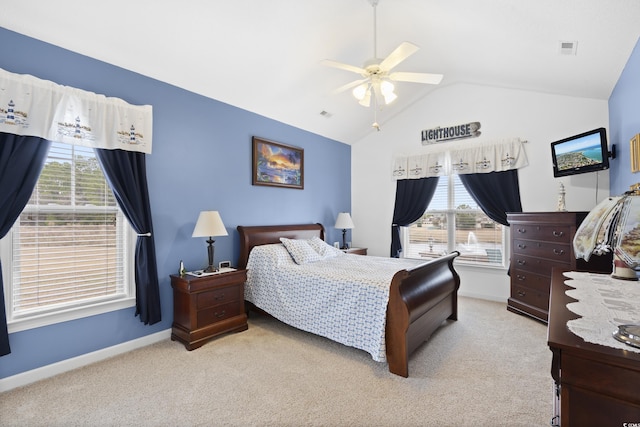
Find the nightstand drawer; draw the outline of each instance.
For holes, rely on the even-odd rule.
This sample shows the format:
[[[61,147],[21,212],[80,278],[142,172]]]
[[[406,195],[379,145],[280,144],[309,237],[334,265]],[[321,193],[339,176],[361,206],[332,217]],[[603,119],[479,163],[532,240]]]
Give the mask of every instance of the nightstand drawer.
[[[234,285],[199,293],[197,296],[196,308],[199,310],[237,300],[243,299],[243,295],[241,295],[241,286]]]
[[[197,312],[197,327],[201,327],[239,315],[243,312],[243,305],[241,301],[233,301],[228,303],[202,310]]]

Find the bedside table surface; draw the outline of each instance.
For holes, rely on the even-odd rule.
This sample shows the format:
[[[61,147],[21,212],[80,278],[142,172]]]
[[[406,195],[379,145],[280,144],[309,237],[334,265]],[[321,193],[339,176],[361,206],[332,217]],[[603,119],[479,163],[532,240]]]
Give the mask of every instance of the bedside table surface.
[[[342,251],[349,254],[366,255],[367,255],[367,248],[363,248],[353,247],[345,250],[344,248]]]
[[[203,276],[199,276],[188,274],[182,276],[178,275],[171,275],[172,287],[190,292],[196,292],[210,289],[212,285],[219,286],[226,284],[233,284],[246,281],[247,270],[237,270],[235,271]]]

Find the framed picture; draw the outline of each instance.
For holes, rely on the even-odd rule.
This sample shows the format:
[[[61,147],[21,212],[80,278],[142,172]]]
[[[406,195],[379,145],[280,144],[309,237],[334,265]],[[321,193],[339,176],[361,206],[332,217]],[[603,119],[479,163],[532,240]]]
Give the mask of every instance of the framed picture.
[[[252,139],[253,144],[252,175],[253,173],[252,185],[258,185],[282,187],[300,189],[304,189],[304,149],[266,140],[255,136]]]
[[[640,134],[636,134],[630,141],[630,149],[631,169],[631,173],[635,173],[640,171]]]

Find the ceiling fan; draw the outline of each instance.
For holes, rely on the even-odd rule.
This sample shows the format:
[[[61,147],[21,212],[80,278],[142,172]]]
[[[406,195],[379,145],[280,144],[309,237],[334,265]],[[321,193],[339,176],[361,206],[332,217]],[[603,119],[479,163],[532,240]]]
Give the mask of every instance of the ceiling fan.
[[[373,98],[374,106],[392,103],[398,96],[394,93],[395,88],[392,82],[409,82],[427,84],[439,84],[443,78],[443,74],[436,74],[409,72],[391,72],[392,69],[417,51],[419,47],[409,42],[403,42],[385,58],[381,59],[377,57],[376,14],[376,7],[379,0],[367,0],[373,7],[374,57],[364,63],[363,68],[331,60],[323,60],[321,64],[360,74],[362,78],[346,84],[333,91],[339,93],[349,89],[354,88],[352,93],[362,106],[369,107]]]

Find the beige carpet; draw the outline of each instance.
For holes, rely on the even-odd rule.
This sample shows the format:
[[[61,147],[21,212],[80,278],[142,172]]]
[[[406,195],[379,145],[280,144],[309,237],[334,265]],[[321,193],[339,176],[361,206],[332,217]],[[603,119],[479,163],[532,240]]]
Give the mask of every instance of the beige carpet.
[[[169,340],[18,389],[0,394],[0,426],[184,426],[253,425],[276,426],[539,426],[550,425],[552,405],[551,353],[546,344],[546,326],[530,319],[508,312],[504,304],[460,297],[460,313],[458,322],[447,322],[413,355],[409,367],[410,378],[406,379],[390,374],[386,364],[374,362],[368,354],[291,328],[275,320],[252,313],[247,331],[218,338],[190,353],[180,344]]]

